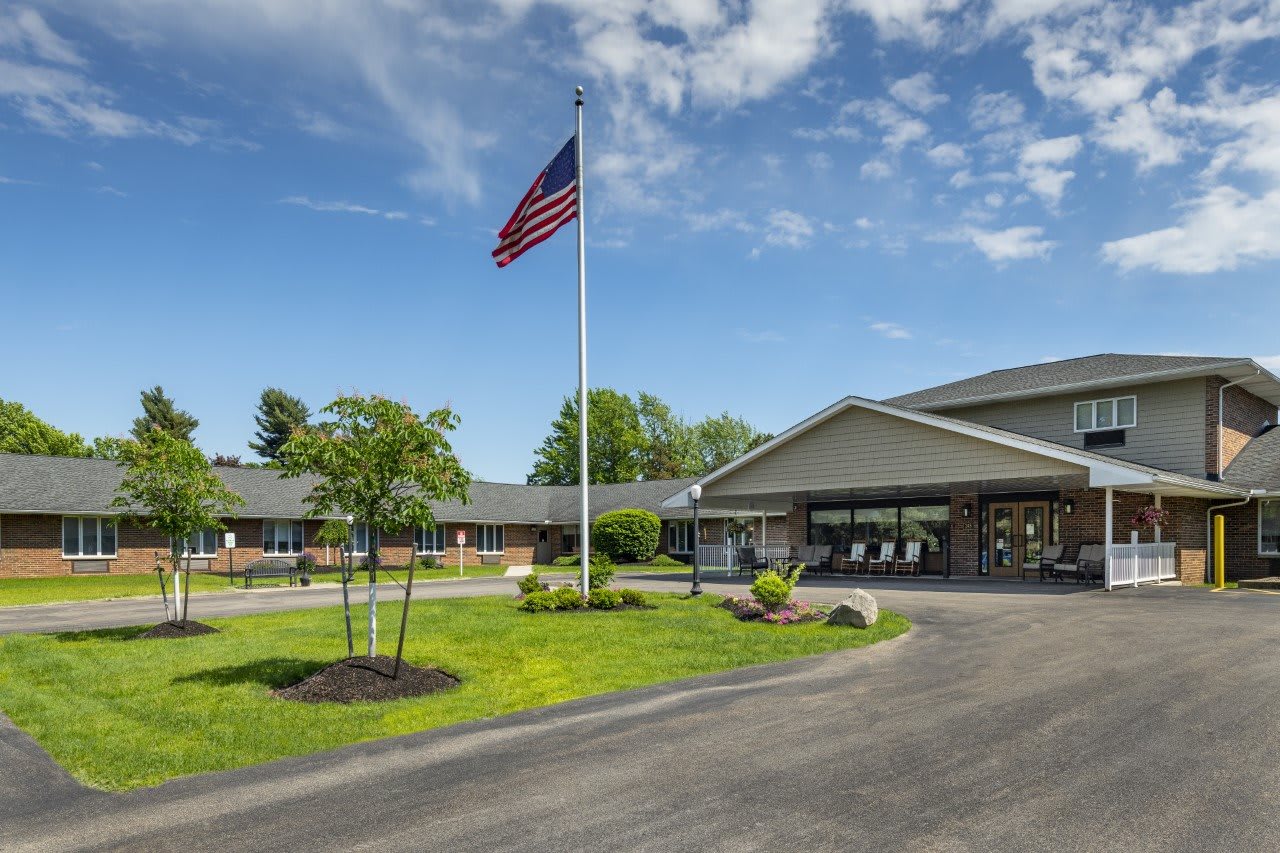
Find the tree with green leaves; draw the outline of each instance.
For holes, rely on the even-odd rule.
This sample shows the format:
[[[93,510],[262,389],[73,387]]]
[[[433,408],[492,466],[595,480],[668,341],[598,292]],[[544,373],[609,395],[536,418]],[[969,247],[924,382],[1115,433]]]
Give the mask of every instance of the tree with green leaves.
[[[311,416],[310,410],[300,398],[289,394],[280,388],[270,387],[262,390],[255,417],[258,430],[255,434],[256,441],[249,443],[249,447],[261,457],[271,462],[280,462],[280,449],[290,438],[295,429],[305,426]]]
[[[644,440],[641,462],[641,477],[646,480],[675,479],[702,474],[702,462],[697,443],[697,434],[683,419],[673,413],[670,407],[656,395],[639,392],[637,408]]]
[[[131,433],[135,441],[150,441],[158,430],[184,441],[191,441],[191,434],[199,426],[199,421],[186,411],[177,409],[174,400],[166,395],[162,387],[158,385],[150,389],[144,389],[139,396],[144,414],[134,419]]]
[[[170,617],[167,598],[165,602],[166,620],[187,626],[191,561],[191,548],[186,548],[185,592],[180,604],[178,590],[180,560],[186,540],[204,530],[224,531],[226,527],[221,518],[233,517],[244,502],[240,496],[231,491],[217,475],[203,453],[189,442],[158,428],[145,441],[127,440],[119,444],[119,464],[126,472],[110,505],[121,510],[120,519],[153,529],[169,537],[173,574],[174,614]],[[165,585],[162,566],[157,565],[163,597]]]
[[[92,451],[79,434],[64,432],[42,420],[20,403],[0,400],[0,452],[8,453],[76,457],[90,456]]]
[[[610,388],[599,388],[588,391],[588,481],[592,484],[630,482],[640,478],[644,436],[636,406],[629,396]],[[559,414],[552,423],[550,433],[535,453],[536,459],[532,473],[526,480],[533,485],[573,485],[579,483],[579,420],[577,399],[575,395],[565,397]]]
[[[693,427],[699,454],[701,458],[701,474],[710,473],[773,438],[771,434],[759,432],[744,419],[731,416],[727,411],[716,417],[709,416]]]
[[[468,500],[469,477],[452,449],[446,436],[457,428],[460,418],[447,407],[419,416],[408,405],[381,397],[352,394],[339,397],[320,411],[332,418],[322,427],[299,427],[281,449],[285,477],[313,474],[319,478],[307,498],[309,516],[351,515],[368,525],[369,607],[368,656],[376,657],[376,625],[378,546],[380,532],[422,527],[434,530],[435,522],[431,501]],[[394,675],[398,677],[412,589],[415,561],[411,556]]]

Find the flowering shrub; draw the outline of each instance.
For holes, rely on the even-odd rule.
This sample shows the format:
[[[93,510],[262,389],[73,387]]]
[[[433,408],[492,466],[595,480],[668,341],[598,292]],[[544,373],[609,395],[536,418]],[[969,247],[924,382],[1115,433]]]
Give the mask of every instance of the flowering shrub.
[[[827,617],[826,613],[807,602],[792,601],[777,609],[770,609],[758,600],[750,598],[727,597],[718,605],[732,612],[737,619],[744,621],[764,621],[773,624],[782,625],[825,620]]]
[[[299,571],[305,574],[309,573],[315,570],[317,566],[317,561],[315,556],[309,552],[305,552],[297,558],[296,566]]]
[[[1147,506],[1134,515],[1130,521],[1132,527],[1143,530],[1150,530],[1157,526],[1167,526],[1170,521],[1170,514],[1167,510],[1153,506]]]

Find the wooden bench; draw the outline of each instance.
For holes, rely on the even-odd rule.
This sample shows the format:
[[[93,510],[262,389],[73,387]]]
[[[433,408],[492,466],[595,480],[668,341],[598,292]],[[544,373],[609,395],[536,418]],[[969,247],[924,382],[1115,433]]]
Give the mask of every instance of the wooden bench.
[[[297,569],[295,564],[287,560],[272,558],[266,558],[249,563],[245,568],[245,588],[250,589],[255,579],[273,577],[288,577],[290,587],[296,586]]]

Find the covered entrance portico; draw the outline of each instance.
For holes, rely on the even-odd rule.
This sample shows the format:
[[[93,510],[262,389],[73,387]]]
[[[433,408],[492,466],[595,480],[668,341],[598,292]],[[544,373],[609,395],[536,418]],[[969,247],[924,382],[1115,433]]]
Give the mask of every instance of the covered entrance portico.
[[[867,552],[877,555],[883,543],[893,543],[892,554],[902,554],[902,542],[924,542],[923,572],[946,576],[1039,577],[1040,559],[1047,545],[1063,544],[1071,560],[1082,543],[1106,544],[1106,580],[1110,585],[1112,564],[1128,566],[1145,560],[1155,567],[1146,575],[1173,577],[1177,547],[1159,530],[1142,532],[1143,542],[1131,545],[1127,519],[1143,507],[1171,499],[1185,501],[1191,518],[1201,504],[1230,492],[1227,487],[984,426],[850,396],[701,480],[702,508],[787,512],[788,545],[831,544],[838,564],[853,542],[867,543]],[[687,491],[668,497],[665,506],[688,506]],[[1191,555],[1197,575],[1203,568],[1203,550]]]

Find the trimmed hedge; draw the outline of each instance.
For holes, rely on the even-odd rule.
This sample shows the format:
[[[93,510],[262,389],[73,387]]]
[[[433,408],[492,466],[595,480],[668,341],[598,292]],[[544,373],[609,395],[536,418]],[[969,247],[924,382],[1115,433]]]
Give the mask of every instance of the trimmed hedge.
[[[645,562],[655,557],[661,532],[661,522],[655,514],[646,510],[634,509],[623,509],[605,513],[598,517],[592,528],[592,534],[596,549],[616,562]]]

